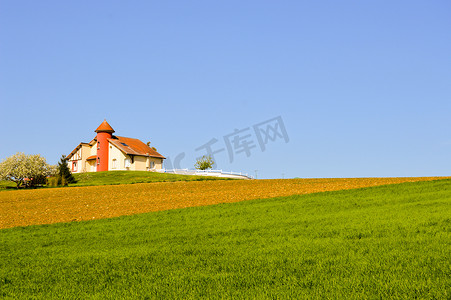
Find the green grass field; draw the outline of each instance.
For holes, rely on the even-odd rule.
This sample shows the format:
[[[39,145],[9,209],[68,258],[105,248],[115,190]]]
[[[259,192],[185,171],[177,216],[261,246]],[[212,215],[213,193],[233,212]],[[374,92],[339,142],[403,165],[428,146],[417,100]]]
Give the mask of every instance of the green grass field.
[[[17,185],[13,182],[9,181],[1,181],[0,179],[0,191],[3,190],[13,188],[17,187],[15,186]]]
[[[202,176],[180,175],[175,174],[140,171],[107,171],[105,172],[94,172],[73,174],[78,183],[70,184],[70,186],[91,186],[106,185],[129,184],[139,183],[162,182],[187,181],[219,180],[229,179],[227,178],[223,178],[207,176]]]
[[[205,176],[179,175],[175,174],[140,171],[107,171],[105,172],[99,172],[79,173],[73,174],[77,182],[73,184],[69,184],[69,186],[94,186],[107,185],[130,184],[140,183],[163,182],[186,181],[222,180],[235,180],[235,179]],[[15,183],[8,181],[0,181],[0,191],[8,189],[12,189],[16,187]]]
[[[388,299],[394,298],[451,299],[451,179],[428,182],[409,183],[370,188],[259,200],[159,212],[105,220],[26,227],[0,230],[0,297],[9,298],[81,299],[154,298],[164,299],[177,298],[273,298]]]

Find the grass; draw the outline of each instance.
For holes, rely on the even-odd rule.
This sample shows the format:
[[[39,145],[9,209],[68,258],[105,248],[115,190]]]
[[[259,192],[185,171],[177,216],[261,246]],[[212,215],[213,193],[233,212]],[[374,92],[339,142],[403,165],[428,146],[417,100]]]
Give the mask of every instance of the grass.
[[[0,193],[0,229],[13,227],[108,218],[164,210],[208,205],[304,194],[328,191],[334,191],[408,182],[435,180],[444,179],[435,177],[416,177],[414,178],[346,178],[255,180],[234,180],[161,182],[134,184],[110,185],[43,189],[11,191],[7,193]]]
[[[77,173],[73,174],[77,182],[73,184],[69,184],[69,186],[92,186],[109,185],[130,184],[141,183],[164,182],[187,181],[223,180],[236,180],[230,178],[206,176],[184,175],[179,175],[175,174],[140,171],[106,171],[102,172],[97,172]],[[8,190],[16,188],[16,184],[9,181],[0,181],[0,191]]]
[[[14,182],[8,181],[0,181],[0,191],[3,190],[14,188],[16,187],[16,184]]]
[[[73,174],[78,183],[71,184],[68,186],[92,186],[107,185],[130,184],[140,183],[163,182],[188,181],[220,180],[229,179],[231,178],[223,178],[208,176],[182,175],[173,174],[142,171],[107,171],[103,172],[90,172]]]
[[[95,221],[11,228],[0,231],[0,298],[89,298],[93,299],[144,298],[331,298],[401,298],[450,299],[451,292],[451,179],[427,182],[407,183],[369,188],[258,200],[166,211]]]

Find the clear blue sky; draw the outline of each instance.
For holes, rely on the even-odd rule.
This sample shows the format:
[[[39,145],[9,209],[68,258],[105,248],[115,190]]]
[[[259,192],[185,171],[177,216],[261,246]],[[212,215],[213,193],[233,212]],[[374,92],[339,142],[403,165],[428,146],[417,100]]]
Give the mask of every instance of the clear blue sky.
[[[138,138],[153,145],[173,162],[178,154],[186,153],[179,166],[192,169],[196,157],[204,153],[194,150],[215,138],[214,149],[226,149],[216,155],[218,168],[253,173],[257,169],[259,178],[292,177],[347,177],[451,175],[451,1],[121,1],[0,1],[0,6],[0,155],[1,159],[20,151],[31,154],[39,153],[55,164],[62,154],[67,154],[81,141],[89,141],[95,136],[94,129],[106,118],[119,135]],[[289,141],[277,136],[267,141],[263,152],[252,126],[279,116],[283,121]],[[242,130],[239,141],[253,143],[248,155],[236,148],[231,162],[224,138],[236,130]]]

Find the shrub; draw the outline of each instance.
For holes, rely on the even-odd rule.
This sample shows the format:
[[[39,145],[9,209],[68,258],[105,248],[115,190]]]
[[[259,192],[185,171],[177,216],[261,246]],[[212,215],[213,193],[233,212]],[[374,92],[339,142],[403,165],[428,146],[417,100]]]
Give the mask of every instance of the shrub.
[[[56,187],[58,186],[58,182],[59,180],[58,176],[53,176],[55,177],[51,177],[47,178],[47,185],[51,187]]]
[[[196,169],[201,170],[205,170],[213,168],[214,162],[211,156],[207,156],[205,155],[196,160],[195,167]]]

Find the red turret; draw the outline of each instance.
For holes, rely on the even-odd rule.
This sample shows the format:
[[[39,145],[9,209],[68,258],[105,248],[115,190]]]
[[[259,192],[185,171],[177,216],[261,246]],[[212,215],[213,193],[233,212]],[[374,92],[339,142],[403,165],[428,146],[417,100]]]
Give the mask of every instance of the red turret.
[[[97,171],[108,171],[109,151],[109,144],[108,139],[112,138],[112,134],[116,131],[108,124],[105,119],[102,123],[95,131],[97,134]]]

